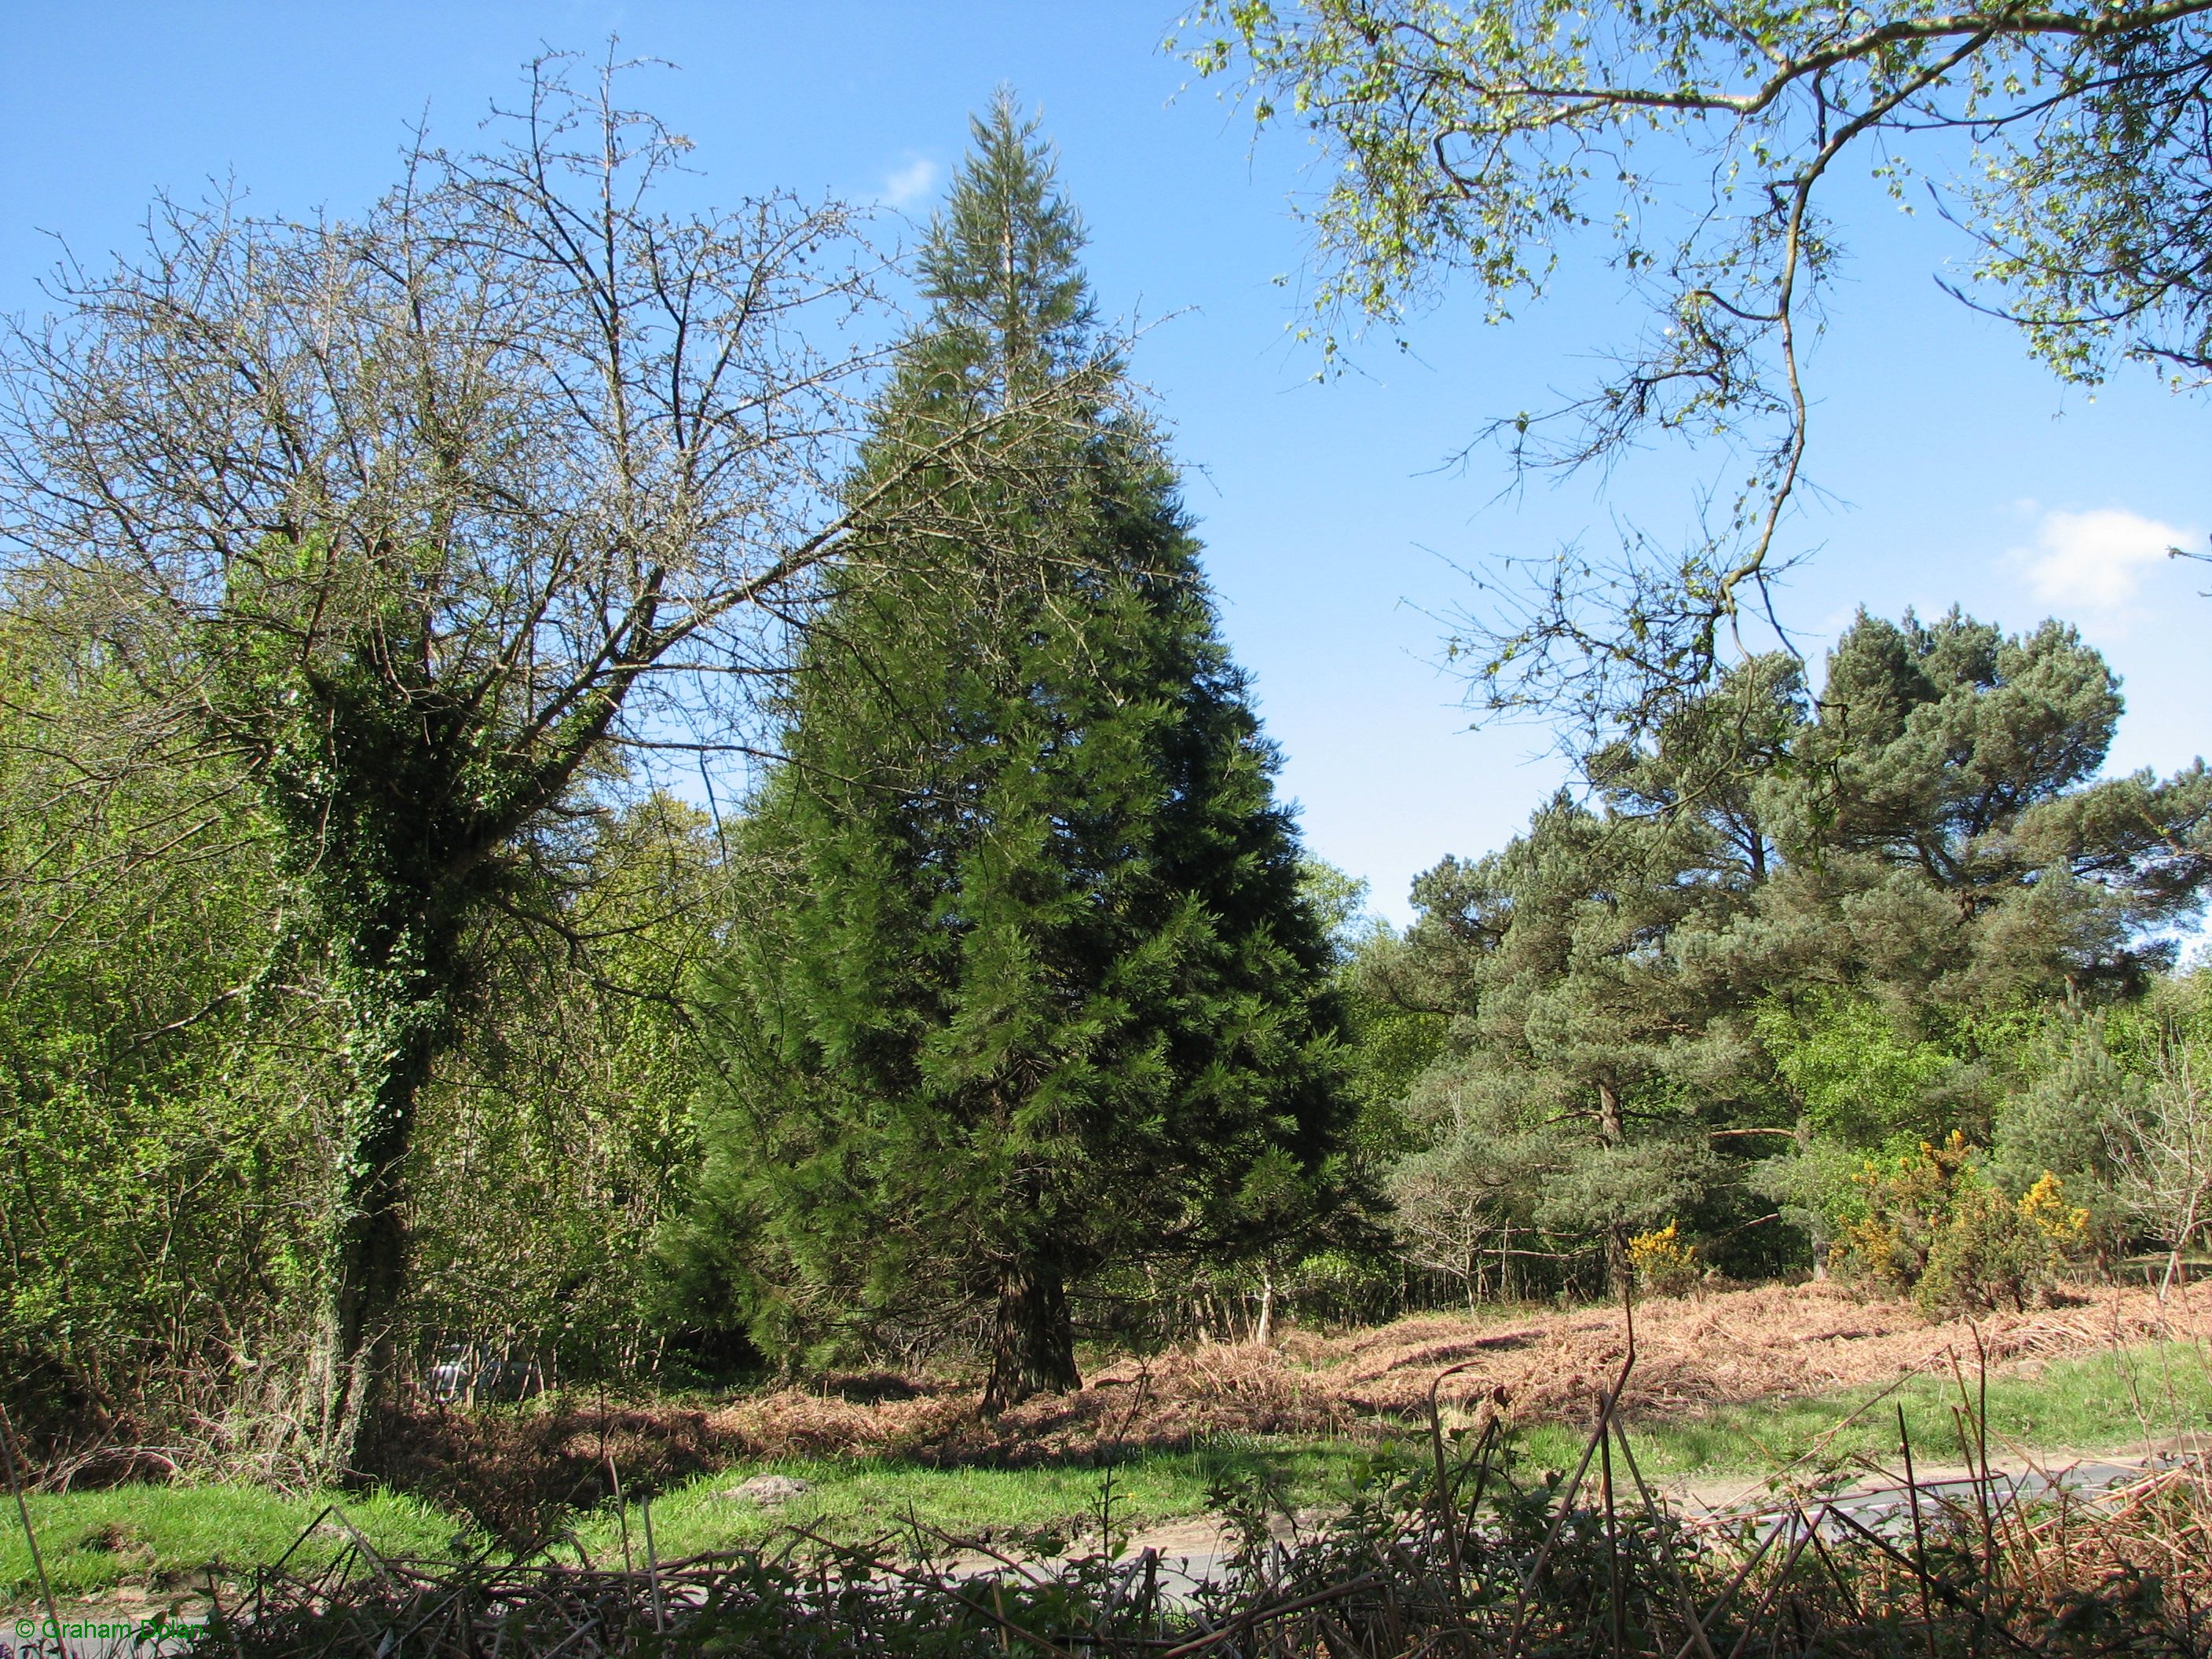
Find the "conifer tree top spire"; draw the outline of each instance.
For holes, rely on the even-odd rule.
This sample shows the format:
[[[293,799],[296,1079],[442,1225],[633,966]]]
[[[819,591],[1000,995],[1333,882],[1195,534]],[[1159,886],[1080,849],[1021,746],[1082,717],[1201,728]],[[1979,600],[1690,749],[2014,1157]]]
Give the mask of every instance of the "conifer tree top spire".
[[[1092,349],[1096,309],[1079,257],[1087,238],[1079,215],[1056,188],[1056,156],[1036,116],[1023,116],[1012,88],[1000,88],[987,114],[971,118],[972,151],[954,176],[947,204],[933,219],[920,258],[923,293],[931,302],[933,331],[941,344],[927,354],[939,372],[958,372],[975,389],[1040,374],[1051,378],[1075,368]]]

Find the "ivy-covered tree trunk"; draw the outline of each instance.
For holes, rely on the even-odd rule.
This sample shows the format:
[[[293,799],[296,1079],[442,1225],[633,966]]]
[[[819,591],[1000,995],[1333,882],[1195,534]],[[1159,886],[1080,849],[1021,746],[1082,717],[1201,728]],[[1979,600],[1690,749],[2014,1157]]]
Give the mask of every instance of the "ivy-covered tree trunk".
[[[981,1405],[986,1413],[995,1413],[1040,1393],[1064,1394],[1080,1388],[1080,1378],[1074,1358],[1073,1322],[1063,1275],[1057,1267],[1036,1260],[1008,1263],[1001,1270],[993,1325],[992,1368]]]
[[[351,942],[356,955],[382,957],[376,965],[348,972],[352,1016],[347,1053],[353,1077],[323,1250],[324,1304],[314,1371],[320,1388],[318,1449],[324,1473],[343,1482],[358,1481],[378,1472],[402,1355],[399,1324],[409,1280],[409,1244],[405,1218],[406,1170],[419,1098],[450,1032],[455,971],[453,942],[419,925],[396,930],[377,928]]]

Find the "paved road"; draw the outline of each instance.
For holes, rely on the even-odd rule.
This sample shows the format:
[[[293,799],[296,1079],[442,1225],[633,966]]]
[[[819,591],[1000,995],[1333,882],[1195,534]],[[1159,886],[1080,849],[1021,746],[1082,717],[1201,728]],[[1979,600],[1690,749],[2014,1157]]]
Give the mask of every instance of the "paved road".
[[[2033,1463],[2017,1460],[1991,1463],[1991,1498],[2031,1500],[2062,1491],[2086,1497],[2203,1455],[2202,1449],[2174,1446],[2140,1456],[2075,1457],[2063,1454]],[[1224,1571],[1229,1546],[1216,1522],[1194,1519],[1139,1533],[1131,1538],[1119,1559],[1124,1564],[1139,1561],[1146,1550],[1157,1553],[1161,1582],[1175,1592],[1182,1593]],[[1911,1493],[1903,1480],[1875,1475],[1807,1504],[1808,1513],[1824,1504],[1869,1529],[1900,1540],[1911,1535]],[[1768,1519],[1780,1526],[1796,1505],[1777,1501],[1764,1484],[1737,1481],[1661,1492],[1660,1498],[1693,1518],[1712,1520]],[[1939,1468],[1915,1474],[1923,1527],[1975,1502],[1977,1479],[1964,1468]],[[986,1573],[993,1565],[976,1557],[972,1569]],[[1827,1524],[1833,1533],[1849,1531],[1842,1522],[1831,1518]],[[1310,1526],[1319,1516],[1305,1516],[1302,1523]]]
[[[2204,1453],[2199,1446],[2175,1444],[2139,1455],[2080,1457],[2063,1454],[2032,1462],[2019,1459],[1991,1461],[1989,1495],[1993,1501],[2030,1501],[2063,1492],[2086,1497],[2178,1466]],[[1975,1504],[1978,1481],[1971,1468],[1939,1467],[1917,1471],[1911,1486],[1893,1474],[1870,1476],[1802,1504],[1808,1512],[1823,1504],[1875,1531],[1911,1530],[1912,1492],[1920,1496],[1923,1522]],[[1785,1516],[1800,1506],[1798,1501],[1777,1498],[1763,1486],[1705,1484],[1676,1495],[1685,1513],[1695,1518],[1737,1519]]]

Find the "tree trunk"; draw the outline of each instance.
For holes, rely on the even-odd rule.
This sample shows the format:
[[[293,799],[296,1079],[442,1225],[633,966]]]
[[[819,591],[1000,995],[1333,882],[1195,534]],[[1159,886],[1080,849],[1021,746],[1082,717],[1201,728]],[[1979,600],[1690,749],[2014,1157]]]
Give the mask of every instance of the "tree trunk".
[[[2163,1307],[2182,1271],[2184,1254],[2197,1224],[2196,1200],[2193,1196],[2185,1207],[2173,1242],[2166,1267],[2158,1291],[2158,1303]]]
[[[1630,1287],[1632,1270],[1628,1250],[1629,1230],[1626,1222],[1615,1218],[1606,1229],[1606,1252],[1608,1279],[1613,1295],[1617,1297],[1626,1294]],[[1609,1149],[1625,1145],[1626,1135],[1625,1116],[1618,1085],[1608,1079],[1599,1082],[1599,1139]]]
[[[325,1295],[316,1364],[320,1395],[317,1452],[325,1476],[342,1484],[357,1484],[378,1473],[400,1352],[398,1320],[408,1286],[409,1245],[404,1212],[405,1170],[416,1105],[447,1029],[447,999],[441,986],[429,991],[416,979],[404,994],[380,1002],[367,990],[356,994],[356,1012],[349,1044],[356,1081],[328,1228],[325,1262]]]
[[[1065,1394],[1081,1386],[1074,1358],[1072,1320],[1060,1272],[1033,1262],[1011,1264],[1001,1272],[994,1328],[992,1369],[981,1404],[985,1413],[994,1413],[1039,1393]]]
[[[1808,1236],[1812,1253],[1812,1278],[1816,1283],[1829,1279],[1828,1255],[1831,1242],[1826,1231],[1825,1217],[1817,1205],[1808,1206]],[[1794,1144],[1800,1158],[1809,1155],[1812,1139],[1810,1118],[1802,1112],[1795,1127]]]

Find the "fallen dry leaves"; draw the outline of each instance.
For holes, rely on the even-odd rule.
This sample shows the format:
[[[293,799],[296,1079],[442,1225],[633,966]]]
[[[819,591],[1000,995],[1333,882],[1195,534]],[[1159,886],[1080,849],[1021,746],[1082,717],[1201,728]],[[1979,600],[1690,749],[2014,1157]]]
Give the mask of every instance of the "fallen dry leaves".
[[[1948,1367],[1954,1356],[1971,1370],[1979,1347],[1991,1363],[2058,1357],[2212,1328],[2212,1286],[2179,1292],[2162,1308],[2148,1290],[2108,1286],[2077,1291],[2066,1306],[1931,1322],[1905,1302],[1830,1283],[1768,1285],[1650,1303],[1638,1310],[1638,1361],[1623,1402],[1632,1411],[1662,1412],[1823,1392]],[[1620,1311],[1588,1310],[1509,1320],[1423,1317],[1328,1339],[1292,1338],[1287,1356],[1314,1366],[1337,1396],[1359,1413],[1401,1414],[1420,1410],[1429,1382],[1442,1367],[1464,1362],[1471,1367],[1447,1384],[1447,1394],[1463,1397],[1502,1385],[1524,1422],[1580,1413],[1609,1381],[1626,1348]]]
[[[1503,1387],[1515,1418],[1525,1422],[1583,1414],[1617,1369],[1626,1346],[1620,1310],[1584,1310],[1423,1316],[1336,1335],[1292,1332],[1278,1346],[1206,1345],[1100,1364],[1077,1395],[1034,1400],[990,1420],[975,1411],[974,1384],[944,1379],[854,1379],[751,1395],[711,1416],[710,1425],[743,1455],[758,1457],[858,1451],[957,1462],[975,1458],[1018,1462],[1062,1457],[1099,1445],[1186,1445],[1200,1435],[1229,1432],[1363,1435],[1419,1419],[1431,1382],[1445,1366],[1467,1365],[1444,1385],[1443,1400],[1462,1405]],[[1931,1323],[1905,1302],[1817,1282],[1718,1291],[1646,1304],[1637,1311],[1639,1359],[1624,1403],[1632,1412],[1661,1413],[1825,1391],[1976,1362],[1977,1346],[1996,1366],[2212,1330],[2212,1286],[2180,1291],[2162,1308],[2145,1289],[2084,1288],[2063,1306]]]
[[[570,1396],[518,1413],[425,1412],[410,1425],[397,1473],[404,1485],[452,1503],[503,1531],[528,1535],[568,1507],[607,1497],[617,1468],[627,1490],[653,1490],[738,1461],[849,1454],[897,1455],[927,1462],[1021,1464],[1082,1458],[1101,1448],[1188,1447],[1204,1437],[1240,1433],[1368,1437],[1422,1420],[1430,1385],[1445,1367],[1462,1364],[1439,1397],[1461,1409],[1502,1388],[1516,1419],[1582,1419],[1618,1369],[1626,1342],[1618,1309],[1423,1316],[1334,1334],[1291,1331],[1276,1346],[1209,1344],[1099,1364],[1077,1394],[1031,1400],[993,1419],[981,1414],[974,1378],[861,1374],[749,1393],[716,1408],[639,1401],[598,1407]],[[1624,1402],[1632,1416],[1809,1394],[1976,1363],[1977,1345],[1996,1367],[2170,1336],[2212,1334],[2212,1285],[2180,1291],[2164,1308],[2144,1289],[2087,1288],[2060,1307],[1931,1324],[1906,1303],[1826,1283],[1717,1291],[1638,1308],[1638,1360]]]

